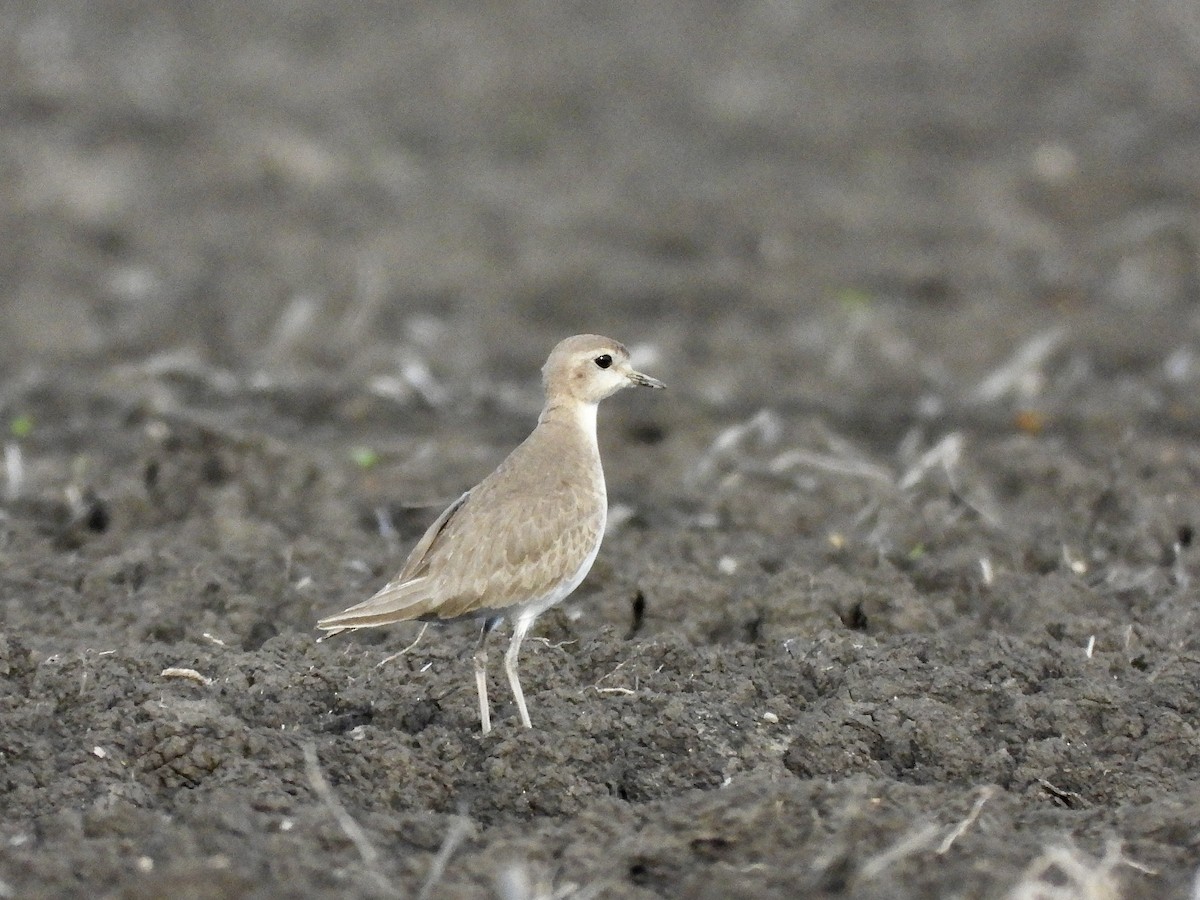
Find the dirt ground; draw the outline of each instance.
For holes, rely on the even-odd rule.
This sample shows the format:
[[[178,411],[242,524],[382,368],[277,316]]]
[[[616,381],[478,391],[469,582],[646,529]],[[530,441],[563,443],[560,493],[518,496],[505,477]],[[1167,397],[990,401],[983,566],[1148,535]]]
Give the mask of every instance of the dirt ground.
[[[427,898],[1194,898],[1200,861],[1200,643],[1197,608],[1200,448],[1200,15],[1192,3],[1065,0],[640,3],[147,2],[4,2],[0,47],[0,428],[0,898],[422,897]],[[416,625],[316,643],[315,621],[379,588],[441,506],[484,475],[531,428],[541,401],[537,369],[557,339],[586,330],[623,339],[668,392],[625,392],[600,410],[611,529],[585,586],[540,622],[521,659],[535,729],[522,730],[498,664],[492,673],[495,731],[479,735],[471,670],[474,624],[431,629],[411,651]]]

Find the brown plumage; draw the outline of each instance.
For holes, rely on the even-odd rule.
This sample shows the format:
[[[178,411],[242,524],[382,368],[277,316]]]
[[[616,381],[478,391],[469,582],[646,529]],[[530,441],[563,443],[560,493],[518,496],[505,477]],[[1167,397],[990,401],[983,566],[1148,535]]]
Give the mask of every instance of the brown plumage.
[[[572,593],[591,567],[603,536],[607,510],[606,491],[596,437],[596,412],[599,401],[632,384],[660,388],[663,383],[631,369],[628,351],[621,343],[595,335],[578,335],[557,344],[542,370],[546,402],[534,431],[493,472],[444,511],[415,546],[399,574],[370,599],[317,623],[332,633],[406,621],[483,617],[486,624],[475,659],[482,731],[490,731],[490,715],[486,692],[484,636],[503,617],[514,621],[514,631],[504,664],[523,724],[532,727],[516,669],[520,644],[537,615]]]

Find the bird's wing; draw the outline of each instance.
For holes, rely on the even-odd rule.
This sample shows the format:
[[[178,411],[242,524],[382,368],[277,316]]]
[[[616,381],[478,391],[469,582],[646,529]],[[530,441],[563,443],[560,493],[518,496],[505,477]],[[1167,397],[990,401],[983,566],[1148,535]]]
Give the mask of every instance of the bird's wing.
[[[316,627],[336,634],[342,631],[388,624],[414,619],[426,614],[437,601],[437,597],[430,594],[428,579],[423,576],[422,569],[427,567],[429,555],[453,518],[465,505],[471,492],[467,491],[438,516],[410,553],[400,573],[370,598],[341,612],[320,620]]]
[[[430,553],[453,519],[465,506],[472,492],[468,490],[446,508],[429,527],[410,553],[400,572],[384,590],[414,578],[428,561]]]
[[[401,621],[407,621],[425,615],[436,602],[427,591],[424,577],[405,582],[391,582],[370,598],[341,612],[317,621],[317,627],[335,634],[345,631],[390,624]]]
[[[448,534],[447,547],[454,542],[454,552],[459,558],[457,565],[443,565],[436,549],[429,575],[438,580],[442,601],[434,613],[441,618],[453,618],[486,610],[499,611],[515,604],[545,596],[576,571],[593,552],[603,525],[604,509],[587,502],[580,492],[569,490],[536,495],[521,507],[521,514],[485,528],[474,527],[485,538],[468,544]]]

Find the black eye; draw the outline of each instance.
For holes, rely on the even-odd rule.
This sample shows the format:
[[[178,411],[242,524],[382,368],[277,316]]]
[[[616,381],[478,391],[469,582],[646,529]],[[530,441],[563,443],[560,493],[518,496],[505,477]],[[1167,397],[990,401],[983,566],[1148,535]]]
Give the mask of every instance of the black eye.
[[[594,361],[597,366],[602,369],[606,369],[610,367],[613,361],[611,355],[607,354],[603,354],[597,357],[596,357]]]

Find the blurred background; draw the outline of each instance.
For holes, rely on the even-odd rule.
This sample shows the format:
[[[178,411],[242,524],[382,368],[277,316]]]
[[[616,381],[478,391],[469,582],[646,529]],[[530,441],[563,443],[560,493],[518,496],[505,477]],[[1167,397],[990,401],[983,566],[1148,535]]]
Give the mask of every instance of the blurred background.
[[[867,399],[884,390],[904,404],[974,388],[1016,350],[1059,355],[1091,373],[1153,369],[1182,384],[1195,378],[1198,195],[1200,187],[1200,13],[1193,2],[934,0],[470,3],[158,2],[4,2],[0,55],[0,333],[3,374],[98,370],[116,363],[159,375],[184,370],[271,382],[330,378],[437,398],[465,393],[482,378],[525,382],[557,338],[584,330],[613,333],[686,394],[725,407]]]
[[[188,896],[383,896],[341,836],[299,742],[312,742],[342,802],[380,842],[380,864],[409,894],[450,859],[443,896],[482,896],[512,858],[563,876],[544,896],[610,889],[610,896],[1020,896],[1077,895],[1195,898],[1200,581],[1200,4],[1193,0],[553,0],[331,3],[326,0],[0,0],[0,895]],[[610,511],[604,549],[581,591],[541,621],[521,660],[539,731],[480,743],[469,668],[475,625],[453,626],[382,669],[417,633],[397,628],[316,645],[314,622],[378,590],[433,517],[525,437],[541,403],[537,371],[559,338],[586,330],[621,338],[668,392],[628,391],[600,412]]]

